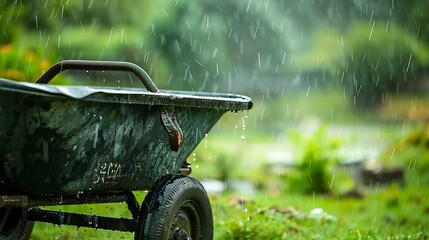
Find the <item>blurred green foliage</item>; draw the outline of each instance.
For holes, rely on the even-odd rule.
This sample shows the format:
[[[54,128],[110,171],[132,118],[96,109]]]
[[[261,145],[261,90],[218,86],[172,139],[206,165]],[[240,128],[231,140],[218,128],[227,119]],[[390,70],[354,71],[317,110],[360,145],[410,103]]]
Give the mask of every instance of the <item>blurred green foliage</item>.
[[[303,73],[331,73],[327,83],[338,84],[330,79],[342,81],[349,102],[360,108],[366,108],[374,103],[379,104],[389,94],[400,92],[403,86],[416,85],[428,71],[429,18],[427,14],[428,6],[425,0],[411,0],[406,2],[390,1],[359,0],[348,2],[338,0],[256,1],[209,1],[172,0],[146,1],[131,0],[126,2],[115,0],[95,1],[91,0],[69,1],[31,1],[17,0],[13,1],[1,0],[0,5],[0,45],[11,44],[27,49],[42,49],[50,53],[49,61],[54,62],[64,59],[90,59],[130,61],[143,67],[161,88],[213,91],[253,91],[257,94],[265,94],[270,91],[279,92],[296,83],[295,75]],[[312,79],[299,79],[305,88],[310,86]],[[268,89],[257,92],[256,88],[262,87]],[[273,80],[266,84],[264,78]]]
[[[18,0],[11,4],[7,1],[0,1],[0,27],[0,43],[7,44],[17,42],[22,45],[31,46],[42,46],[56,52],[58,57],[54,61],[65,59],[95,59],[131,61],[145,68],[161,87],[180,89],[216,89],[220,85],[227,85],[226,79],[242,73],[249,75],[258,71],[270,71],[270,64],[260,63],[266,59],[271,59],[276,52],[272,45],[283,46],[281,37],[272,27],[271,19],[262,3],[250,5],[241,1],[172,1],[168,0],[156,1],[91,1],[87,0],[77,1],[46,1],[38,2]]]
[[[407,33],[404,29],[397,27],[390,27],[383,24],[374,23],[370,24],[359,21],[353,24],[342,37],[331,39],[331,44],[335,45],[336,51],[336,57],[333,61],[325,66],[337,80],[338,79],[344,87],[348,97],[348,101],[358,108],[365,109],[372,106],[377,106],[385,101],[389,94],[396,94],[409,90],[413,87],[418,90],[419,79],[414,78],[425,68],[429,67],[429,48],[421,41],[413,35]]]
[[[322,193],[332,192],[333,176],[330,170],[337,165],[338,161],[337,151],[340,143],[339,139],[333,138],[329,139],[327,136],[327,127],[319,127],[311,137],[306,138],[301,134],[294,134],[293,140],[297,146],[303,146],[302,156],[299,158],[299,162],[297,168],[297,172],[294,174],[287,174],[286,179],[286,184],[289,191],[295,192],[299,192],[307,194]]]
[[[415,182],[416,181],[423,185],[429,184],[429,126],[427,123],[416,127],[406,135],[396,141],[384,149],[378,161],[386,167],[392,167],[392,165],[398,165],[407,170],[407,181]]]
[[[50,67],[52,63],[50,61],[48,57],[44,57],[43,51],[39,48],[34,51],[23,47],[17,46],[13,44],[6,44],[0,46],[0,77],[19,81],[33,81],[37,80],[39,76],[43,73],[43,71]]]
[[[298,1],[291,3],[283,1],[284,5],[291,5],[298,10],[291,13],[295,18],[303,20],[297,23],[306,29],[312,29],[306,33],[309,38],[307,46],[303,48],[302,54],[298,54],[294,64],[295,68],[308,72],[316,71],[329,73],[329,78],[333,80],[331,85],[342,87],[349,104],[357,109],[366,110],[375,108],[386,101],[389,96],[409,91],[421,90],[429,70],[429,17],[426,13],[429,5],[423,0],[414,0],[405,2],[391,1],[379,1],[365,0],[353,1],[346,4],[336,0],[322,0],[320,1]],[[303,18],[307,14],[307,18]]]
[[[202,1],[180,1],[176,7],[169,12],[169,17],[157,25],[157,41],[161,46],[160,50],[163,56],[167,56],[168,65],[172,67],[173,72],[179,76],[174,76],[173,86],[180,87],[180,80],[187,82],[200,89],[217,87],[212,83],[223,84],[231,75],[238,76],[247,76],[257,73],[271,72],[270,65],[264,59],[278,58],[282,57],[276,50],[284,48],[284,42],[281,35],[272,27],[273,18],[264,11],[268,10],[260,3],[250,10],[249,2],[241,1],[217,1],[206,0]]]

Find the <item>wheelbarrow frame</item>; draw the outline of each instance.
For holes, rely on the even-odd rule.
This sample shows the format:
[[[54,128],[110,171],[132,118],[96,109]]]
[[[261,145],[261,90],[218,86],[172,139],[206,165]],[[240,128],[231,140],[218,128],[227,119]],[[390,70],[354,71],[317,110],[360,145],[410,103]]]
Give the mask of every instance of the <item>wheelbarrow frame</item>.
[[[76,188],[71,188],[67,190],[50,188],[47,192],[39,189],[33,190],[24,186],[17,185],[24,192],[9,190],[0,191],[0,209],[7,209],[3,213],[7,220],[7,214],[16,214],[16,211],[11,213],[8,209],[22,209],[22,215],[18,212],[18,219],[22,217],[31,222],[35,221],[46,222],[61,225],[71,225],[82,227],[133,232],[140,229],[142,218],[142,209],[132,191],[141,190],[165,189],[158,184],[172,184],[176,182],[183,181],[179,174],[191,174],[190,164],[186,162],[186,158],[196,146],[200,140],[187,147],[186,153],[179,156],[180,166],[174,166],[170,172],[158,176],[146,185],[137,185],[128,189],[123,187],[117,188],[106,187],[92,190],[74,193]],[[219,112],[217,117],[211,119],[207,131],[211,128],[226,110],[236,111],[249,109],[253,106],[249,98],[236,95],[216,95],[205,93],[194,94],[189,92],[160,91],[153,82],[145,71],[135,64],[124,62],[67,60],[57,63],[41,76],[36,85],[32,85],[28,88],[34,91],[34,86],[40,86],[41,91],[32,94],[43,96],[51,94],[58,95],[57,91],[42,87],[55,77],[60,72],[73,69],[92,71],[125,71],[134,73],[142,82],[145,87],[149,92],[145,93],[144,101],[151,106],[158,106],[162,125],[165,131],[171,152],[178,152],[182,147],[184,136],[174,114],[174,109],[191,107],[197,109],[201,108]],[[109,203],[125,202],[133,218],[115,218],[86,214],[63,212],[40,209],[39,206],[73,205],[80,204]],[[141,104],[142,98],[138,95],[122,94],[110,94],[121,90],[94,89],[87,91],[82,98],[86,101],[110,101],[118,104],[138,102]],[[186,181],[198,186],[196,187],[203,197],[207,195],[199,183],[194,181],[190,177],[186,177]],[[4,216],[0,223],[0,231],[7,223]],[[69,96],[56,96],[69,102]],[[146,205],[144,212],[155,211],[157,209],[148,209]],[[24,93],[28,90],[24,87],[20,91]],[[132,93],[135,89],[126,89]],[[209,219],[211,219],[211,210],[209,210]],[[99,97],[100,93],[103,97]]]

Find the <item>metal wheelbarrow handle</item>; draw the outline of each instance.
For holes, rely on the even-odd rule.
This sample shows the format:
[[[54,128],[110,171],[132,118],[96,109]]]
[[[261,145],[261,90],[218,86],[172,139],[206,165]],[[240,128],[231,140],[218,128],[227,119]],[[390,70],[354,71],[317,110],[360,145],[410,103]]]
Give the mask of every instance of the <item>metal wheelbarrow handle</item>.
[[[148,74],[139,66],[135,64],[129,62],[109,61],[103,61],[81,60],[65,60],[55,64],[44,73],[36,82],[37,83],[47,84],[49,82],[58,74],[63,71],[68,70],[77,70],[100,71],[126,71],[134,73],[141,81],[149,92],[160,92]]]

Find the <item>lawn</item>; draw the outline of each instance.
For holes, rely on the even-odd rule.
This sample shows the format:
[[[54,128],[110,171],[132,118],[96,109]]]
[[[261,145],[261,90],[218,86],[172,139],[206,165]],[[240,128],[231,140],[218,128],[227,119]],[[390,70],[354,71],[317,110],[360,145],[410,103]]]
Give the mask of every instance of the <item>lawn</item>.
[[[294,194],[284,194],[274,197],[261,195],[251,200],[240,199],[239,196],[230,195],[213,201],[213,207],[215,215],[216,228],[215,239],[222,239],[427,239],[429,235],[429,206],[427,200],[428,192],[426,188],[413,186],[405,190],[392,187],[369,191],[363,199],[344,198],[337,196],[306,196]]]
[[[395,186],[376,189],[367,189],[366,195],[363,199],[345,198],[334,195],[327,196],[315,195],[306,195],[282,193],[274,196],[266,192],[254,192],[250,198],[239,193],[216,194],[211,196],[215,225],[215,239],[429,239],[429,190],[424,186],[411,186],[401,190]],[[128,233],[62,226],[60,227],[37,222],[31,239],[74,239],[78,238],[87,239],[133,239],[133,235]],[[126,217],[128,214],[124,208],[124,204],[110,204],[102,206],[98,205],[62,208],[66,211],[78,211],[120,217]]]

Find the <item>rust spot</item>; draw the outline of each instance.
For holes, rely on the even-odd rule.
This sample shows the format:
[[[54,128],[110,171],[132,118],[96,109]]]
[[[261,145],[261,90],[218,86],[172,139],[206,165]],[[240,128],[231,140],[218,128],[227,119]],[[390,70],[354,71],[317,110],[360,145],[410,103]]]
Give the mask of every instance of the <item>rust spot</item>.
[[[165,107],[160,108],[161,121],[169,136],[171,150],[177,152],[179,149],[182,143],[183,139],[183,134],[181,129],[175,118],[174,113],[174,109],[169,109]]]

